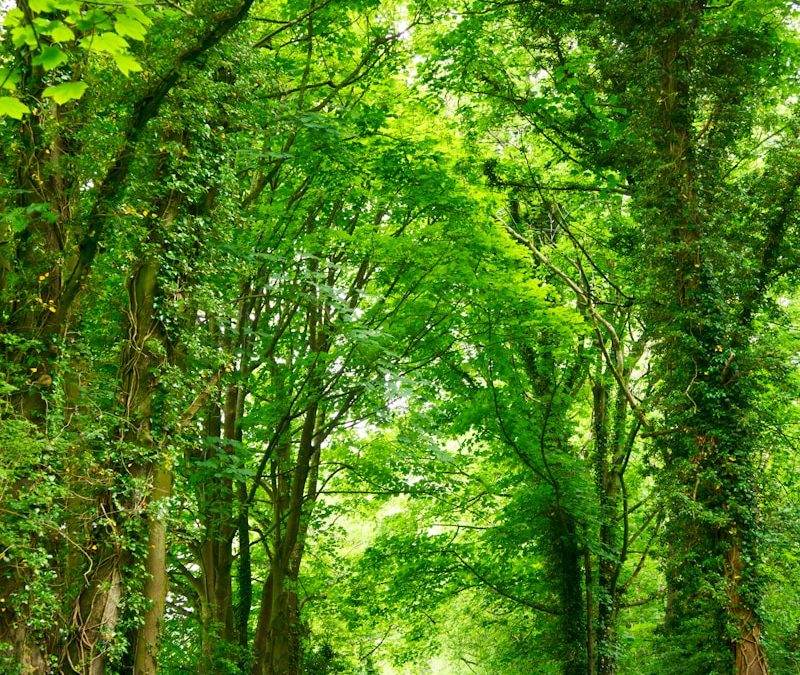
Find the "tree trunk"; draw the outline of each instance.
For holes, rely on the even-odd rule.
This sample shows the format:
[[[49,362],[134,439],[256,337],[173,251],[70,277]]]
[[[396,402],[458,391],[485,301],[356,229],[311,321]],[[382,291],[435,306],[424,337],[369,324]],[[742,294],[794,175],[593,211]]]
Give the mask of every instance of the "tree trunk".
[[[272,606],[272,595],[273,589],[272,572],[271,569],[269,575],[263,584],[261,593],[259,615],[253,641],[253,663],[251,671],[251,675],[263,675],[265,671],[265,658],[268,651],[269,627],[271,622]]]
[[[293,590],[283,590],[276,603],[273,603],[273,614],[270,628],[268,649],[269,659],[265,665],[264,675],[300,675],[300,631],[297,595]]]
[[[738,674],[766,672],[766,659],[759,641],[758,619],[754,610],[758,530],[758,514],[753,432],[743,420],[752,406],[745,388],[728,380],[722,354],[745,354],[750,348],[751,329],[720,314],[732,301],[731,290],[708,253],[707,214],[714,212],[713,185],[703,182],[713,167],[700,161],[696,128],[700,93],[691,83],[704,15],[702,3],[686,1],[660,6],[656,29],[660,90],[652,112],[652,134],[658,165],[648,178],[645,221],[652,246],[659,247],[661,264],[657,277],[659,301],[653,303],[653,326],[662,343],[660,364],[668,393],[669,426],[686,430],[670,438],[664,454],[668,468],[681,493],[675,497],[670,527],[670,615],[667,628],[679,646],[690,641],[705,662],[700,668],[727,670],[735,665]],[[737,551],[748,550],[748,570]],[[730,635],[732,626],[738,627],[739,636]]]
[[[0,200],[0,212],[21,209],[27,221],[23,233],[15,234],[8,223],[0,224],[0,295],[9,286],[9,293],[0,297],[8,312],[9,321],[0,327],[0,333],[19,336],[38,344],[32,349],[0,346],[0,360],[17,366],[30,358],[35,364],[27,380],[12,398],[14,408],[34,425],[44,428],[48,411],[48,401],[57,363],[57,352],[53,338],[64,333],[66,322],[52,323],[51,317],[61,292],[65,245],[65,231],[70,209],[69,190],[62,173],[61,158],[65,149],[61,131],[52,135],[43,133],[41,116],[27,116],[20,124],[21,152],[14,158],[16,175],[10,190],[3,191],[12,198]],[[46,671],[49,657],[58,640],[53,638],[64,626],[55,622],[61,617],[57,616],[49,627],[52,636],[44,640],[27,626],[24,609],[18,616],[9,606],[0,611],[0,642],[8,644],[0,646],[0,658],[6,654],[28,674],[40,674]],[[42,67],[33,67],[29,51],[20,65],[20,88],[28,95],[40,100],[44,88]],[[0,594],[7,599],[28,585],[25,569],[14,569],[0,561]],[[55,540],[48,544],[55,560],[59,557],[57,549],[63,542]],[[32,17],[26,3],[18,3],[29,21]]]
[[[95,570],[91,583],[80,595],[73,618],[73,631],[76,636],[68,650],[68,662],[78,673],[87,670],[93,673],[105,673],[108,647],[115,633],[121,610],[122,595],[121,572],[125,553],[121,549],[122,533],[134,538],[140,535],[137,530],[138,518],[132,518],[146,502],[140,503],[137,495],[124,500],[114,495],[112,489],[101,501],[99,507],[100,517],[107,526],[93,545],[101,553],[92,560]],[[154,383],[151,367],[154,356],[147,347],[148,340],[156,337],[158,331],[153,312],[158,264],[148,259],[135,272],[128,283],[129,313],[128,339],[123,350],[121,376],[127,426],[122,432],[122,440],[139,449],[144,457],[155,450],[150,428],[151,405]],[[158,571],[163,535],[157,524],[158,518],[153,517],[148,524],[146,561],[149,577],[145,582],[149,590],[158,593],[164,582]],[[141,457],[132,457],[127,467],[118,467],[118,478],[123,481],[130,475],[146,476],[148,471]],[[149,645],[149,633],[135,639],[135,650],[143,648],[154,653],[155,647]],[[162,483],[156,490],[163,492],[166,478],[154,474],[154,478]],[[160,600],[148,597],[155,606]]]
[[[594,596],[592,588],[593,581],[592,576],[592,564],[591,553],[587,545],[584,550],[584,578],[586,601],[585,599],[586,609],[586,643],[588,675],[596,675],[595,633],[594,626]]]
[[[144,595],[150,604],[144,614],[142,624],[137,632],[134,655],[134,667],[136,675],[156,675],[158,668],[158,649],[168,587],[168,580],[166,562],[166,535],[165,510],[167,506],[164,502],[170,497],[172,488],[172,471],[165,459],[154,468],[152,488],[148,510],[147,552],[144,564],[144,571],[146,576]]]
[[[36,675],[47,672],[47,666],[44,652],[28,632],[26,626],[10,624],[3,627],[3,631],[0,635],[0,640],[5,643],[0,651],[0,658],[19,667],[22,675]],[[5,648],[5,644],[9,645],[10,649]]]
[[[66,672],[95,675],[103,675],[106,671],[106,664],[109,646],[114,635],[120,615],[123,592],[122,583],[123,553],[113,535],[109,533],[101,547],[99,554],[92,559],[95,568],[88,585],[81,593],[75,608],[72,619],[74,637],[68,645],[64,668]]]
[[[621,567],[624,562],[624,553],[619,531],[620,509],[620,493],[627,450],[625,431],[627,400],[621,388],[617,390],[613,408],[613,416],[609,416],[611,379],[607,374],[599,377],[593,388],[593,429],[595,444],[595,476],[600,505],[600,555],[598,561],[598,604],[596,636],[597,671],[599,675],[615,675],[617,668],[618,641],[616,624],[620,599],[618,588],[618,583]]]
[[[768,670],[766,660],[761,645],[759,628],[757,624],[753,625],[754,621],[754,617],[749,617],[748,622],[752,625],[749,630],[743,630],[740,637],[735,646],[735,669],[736,675],[768,675]]]
[[[249,621],[252,603],[252,583],[250,537],[249,510],[247,502],[247,489],[243,482],[238,485],[238,500],[239,510],[237,527],[238,527],[239,556],[238,560],[237,577],[238,600],[235,610],[235,629],[241,654],[239,667],[243,673],[246,669],[246,651],[249,644]]]
[[[261,605],[254,641],[254,661],[251,675],[300,675],[300,631],[297,595],[293,590],[287,588],[287,580],[284,574],[273,565],[268,578],[262,590]]]
[[[587,627],[585,623],[587,614],[584,604],[584,595],[583,582],[585,574],[583,567],[583,555],[577,533],[577,525],[573,516],[559,506],[555,505],[551,521],[552,552],[551,573],[556,584],[559,604],[558,639],[558,649],[564,675],[586,675],[589,669],[588,662]]]
[[[286,481],[282,468],[288,460],[289,443],[282,444],[281,456],[282,462],[272,462],[273,483],[277,488],[273,497],[273,517],[276,524],[283,522],[285,513],[285,528],[275,527],[273,533],[273,544],[268,587],[263,589],[258,623],[254,643],[254,660],[252,675],[298,675],[301,671],[301,626],[297,594],[295,589],[299,576],[309,516],[315,502],[321,449],[324,414],[317,402],[312,402],[306,412],[291,481]]]
[[[615,553],[615,543],[613,539],[614,524],[610,520],[613,515],[614,499],[614,485],[609,465],[608,398],[608,384],[601,375],[593,387],[593,426],[595,449],[595,478],[600,504],[600,553],[598,561],[598,606],[596,636],[596,648],[598,663],[597,672],[601,675],[613,675],[615,668],[615,647],[613,643],[613,632],[612,609],[614,598],[612,583],[615,569],[613,557]]]
[[[198,498],[204,532],[199,548],[201,600],[201,673],[214,673],[217,653],[223,644],[233,645],[235,641],[233,618],[232,571],[233,560],[232,541],[235,529],[233,484],[231,478],[212,476],[200,483]],[[206,460],[216,457],[220,451],[226,455],[235,452],[234,446],[223,441],[237,441],[242,438],[239,420],[241,398],[240,389],[232,384],[227,386],[224,398],[224,427],[222,426],[219,409],[215,406],[211,413],[207,433]]]
[[[758,620],[738,595],[738,587],[735,581],[740,578],[744,570],[741,548],[734,544],[727,558],[727,567],[732,578],[729,594],[729,603],[736,618],[739,629],[739,636],[734,645],[735,669],[736,675],[768,675],[768,668],[760,637],[760,629]]]

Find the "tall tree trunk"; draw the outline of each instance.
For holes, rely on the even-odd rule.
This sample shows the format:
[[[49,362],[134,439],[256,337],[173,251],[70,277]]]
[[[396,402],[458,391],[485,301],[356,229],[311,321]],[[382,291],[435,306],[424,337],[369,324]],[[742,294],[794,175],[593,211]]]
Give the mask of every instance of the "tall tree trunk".
[[[237,573],[238,600],[235,610],[235,625],[236,633],[243,658],[249,642],[249,633],[248,629],[252,600],[252,583],[250,537],[249,508],[247,501],[247,488],[241,481],[237,487],[239,513],[237,523],[239,550]],[[244,672],[244,663],[240,663],[240,667]]]
[[[699,29],[705,19],[703,3],[685,0],[660,7],[656,30],[660,86],[652,117],[654,146],[659,166],[647,180],[649,194],[645,197],[648,207],[658,206],[645,216],[654,245],[669,251],[657,273],[659,299],[652,311],[657,333],[662,342],[661,367],[672,398],[669,425],[686,431],[671,438],[666,454],[669,470],[681,493],[675,499],[669,534],[671,602],[668,630],[680,641],[692,640],[706,662],[691,668],[735,668],[738,675],[767,673],[753,591],[757,577],[758,511],[753,436],[743,419],[751,404],[741,382],[731,383],[722,353],[747,353],[751,333],[746,326],[722,325],[721,310],[728,305],[725,282],[707,254],[707,213],[714,209],[713,186],[702,183],[710,167],[699,164],[696,126],[699,104],[691,83]]]
[[[578,540],[577,525],[573,516],[558,506],[552,520],[552,531],[555,559],[554,572],[558,579],[558,593],[560,609],[560,627],[561,647],[564,675],[585,675],[588,671],[587,628],[585,624],[586,612],[584,604],[584,590],[582,584],[584,577],[582,549]]]
[[[201,672],[214,673],[217,650],[225,643],[233,645],[235,641],[233,610],[232,576],[233,556],[232,543],[237,523],[234,512],[234,497],[233,482],[229,477],[211,476],[199,485],[199,505],[204,531],[199,547],[199,554],[201,598]],[[229,384],[225,389],[223,423],[221,425],[220,410],[215,406],[211,413],[205,458],[212,459],[221,452],[222,456],[231,455],[236,451],[234,443],[241,440],[240,418],[243,407],[243,392],[239,386]]]
[[[265,663],[264,675],[300,675],[300,627],[297,594],[293,589],[286,588],[286,581],[284,578],[280,591],[273,603],[269,634],[268,657]],[[274,588],[273,594],[277,593]]]
[[[598,607],[596,637],[597,671],[599,675],[615,675],[617,668],[618,640],[616,624],[620,601],[618,583],[621,567],[624,562],[623,544],[620,539],[619,524],[621,514],[620,495],[627,452],[625,429],[627,402],[624,392],[618,387],[612,412],[611,405],[611,378],[606,374],[599,377],[593,387],[593,431],[595,443],[595,477],[600,503],[600,555],[597,563],[598,571]]]
[[[268,651],[269,627],[271,623],[272,609],[273,605],[272,598],[273,588],[272,571],[271,568],[269,574],[262,587],[257,624],[253,640],[253,663],[251,671],[251,675],[263,675],[265,671],[265,658]]]
[[[302,631],[298,598],[296,591],[310,515],[317,497],[317,484],[325,415],[315,401],[306,412],[296,459],[296,465],[291,481],[285,480],[282,469],[283,463],[273,462],[273,484],[277,488],[273,497],[273,516],[279,524],[285,511],[286,524],[284,528],[275,527],[269,578],[262,592],[261,605],[254,641],[254,662],[251,675],[300,675],[302,668],[301,635]],[[287,442],[281,454],[287,461],[289,447]]]
[[[77,672],[105,673],[108,650],[115,633],[122,606],[122,568],[127,555],[122,546],[123,532],[132,537],[142,536],[136,530],[137,519],[130,517],[139,512],[142,505],[136,502],[139,497],[125,498],[110,492],[101,500],[99,510],[107,527],[94,545],[98,552],[93,561],[94,570],[89,584],[79,597],[73,619],[75,637],[68,648],[68,663]],[[148,346],[148,340],[158,339],[159,329],[154,317],[154,298],[159,266],[154,260],[146,260],[136,269],[128,284],[129,311],[128,318],[128,339],[123,350],[121,374],[126,426],[122,433],[122,440],[138,450],[140,456],[132,457],[125,468],[118,467],[118,476],[123,481],[128,474],[146,477],[149,471],[144,458],[156,451],[151,431],[151,401],[155,385],[151,368],[156,357]],[[153,567],[147,573],[157,572],[160,557],[158,519],[152,516],[148,522],[147,562]],[[155,592],[165,582],[157,576],[145,582]],[[163,492],[165,478],[160,476],[159,491]],[[120,488],[119,495],[126,491]]]
[[[134,672],[138,675],[156,675],[158,668],[158,650],[168,588],[168,579],[166,561],[166,541],[167,529],[165,521],[166,515],[164,501],[170,497],[172,488],[172,471],[167,459],[162,459],[153,467],[152,486],[148,509],[147,552],[144,564],[145,579],[144,596],[150,603],[144,614],[142,624],[137,631],[134,656]]]
[[[43,133],[41,117],[29,116],[19,123],[21,151],[14,158],[16,174],[10,199],[0,201],[0,211],[5,213],[17,209],[27,221],[23,233],[15,234],[8,223],[0,224],[0,302],[11,311],[0,313],[9,319],[0,324],[0,332],[18,336],[32,342],[23,348],[0,345],[0,359],[13,368],[27,362],[35,365],[27,371],[28,378],[13,398],[14,407],[19,414],[41,429],[46,425],[50,393],[57,364],[57,351],[54,338],[63,334],[67,324],[49,322],[61,291],[66,240],[65,229],[71,208],[68,196],[69,181],[64,178],[61,159],[66,149],[61,130],[52,135]],[[43,639],[28,627],[24,607],[19,614],[7,607],[0,615],[0,655],[8,654],[29,674],[44,673],[50,656],[59,646],[54,638],[64,626],[53,623],[50,627],[50,638]],[[26,53],[20,68],[20,90],[39,100],[44,88],[42,66],[33,66],[30,53]],[[8,599],[28,584],[28,571],[0,560],[0,594]],[[61,558],[61,540],[48,543],[54,560]],[[19,7],[28,22],[32,17],[28,2],[19,2]],[[3,296],[6,287],[10,292]]]
[[[68,644],[63,668],[65,672],[95,675],[103,675],[106,671],[108,649],[113,638],[120,616],[123,596],[122,579],[125,554],[113,532],[108,532],[103,539],[98,551],[93,558],[94,569],[88,584],[80,594],[72,616],[72,628],[75,636]]]
[[[310,458],[306,450],[311,444],[314,425],[316,418],[316,405],[312,405],[312,410],[307,411],[297,461],[291,481],[277,480],[276,484],[281,483],[283,492],[276,497],[274,542],[269,576],[270,590],[262,592],[262,605],[256,630],[253,675],[295,675],[300,673],[300,648],[298,602],[293,586],[298,576],[292,572],[294,567],[299,571],[297,545],[303,526],[305,485]],[[301,489],[301,499],[296,499],[296,489]],[[275,465],[274,470],[280,471],[285,464]],[[281,527],[285,507],[286,526]],[[265,607],[263,603],[268,597],[270,606]],[[305,469],[300,466],[301,461],[305,463]],[[298,472],[305,474],[298,478]]]
[[[134,635],[133,658],[138,673],[155,674],[159,626],[166,595],[165,536],[164,514],[158,509],[171,492],[171,470],[153,438],[151,427],[153,397],[156,387],[154,368],[160,359],[162,331],[154,310],[159,263],[148,257],[136,268],[128,284],[128,336],[122,356],[121,379],[126,425],[122,433],[122,441],[137,450],[125,467],[118,467],[119,480],[126,481],[133,475],[150,481],[148,493],[122,497],[127,491],[122,485],[118,496],[108,495],[108,518],[111,525],[99,545],[100,551],[111,548],[114,554],[96,561],[96,571],[91,584],[79,598],[75,629],[78,636],[69,652],[71,665],[79,672],[105,673],[109,648],[117,627],[122,605],[122,575],[123,561],[129,562],[130,555],[123,550],[121,542],[125,537],[144,537],[146,544],[144,594],[149,606],[143,617],[143,624]],[[145,532],[137,530],[138,517],[145,510]]]
[[[588,547],[584,547],[584,570],[586,626],[587,675],[596,675],[597,670],[596,665],[596,639],[594,623],[594,594],[592,588],[593,582],[592,563],[591,552]]]
[[[614,662],[613,627],[611,619],[613,596],[611,585],[614,570],[612,532],[614,525],[609,522],[613,505],[611,492],[612,488],[608,457],[609,451],[608,410],[608,384],[601,375],[593,385],[593,428],[595,448],[595,480],[600,502],[600,553],[597,566],[598,570],[598,608],[596,634],[596,647],[598,662],[598,674],[603,675],[610,675],[615,671]]]

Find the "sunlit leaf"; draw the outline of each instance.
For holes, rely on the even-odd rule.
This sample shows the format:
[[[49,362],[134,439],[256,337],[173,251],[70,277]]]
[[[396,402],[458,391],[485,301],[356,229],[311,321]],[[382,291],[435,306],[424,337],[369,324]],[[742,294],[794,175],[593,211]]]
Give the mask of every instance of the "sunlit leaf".
[[[5,28],[12,28],[18,25],[24,17],[22,11],[17,8],[11,8],[7,13],[4,19],[3,24]]]
[[[12,91],[16,89],[16,86],[20,79],[20,72],[16,69],[4,67],[0,67],[0,88]]]
[[[132,72],[142,72],[142,67],[136,59],[128,52],[121,52],[112,55],[117,66],[123,74],[128,75]]]
[[[76,100],[81,98],[87,89],[87,84],[84,82],[67,82],[59,85],[47,87],[43,92],[43,96],[52,98],[56,103],[60,105],[72,100]]]
[[[125,12],[128,16],[137,21],[145,26],[149,26],[152,25],[152,21],[142,10],[135,6],[131,5],[125,8]]]
[[[19,25],[12,30],[12,41],[16,47],[20,47],[24,45],[31,47],[36,47],[38,43],[37,36],[32,26],[28,24]]]
[[[29,6],[32,11],[38,13],[50,11],[57,9],[57,3],[52,0],[29,0]]]
[[[135,40],[144,40],[146,33],[146,28],[138,21],[125,14],[121,14],[116,17],[115,28],[116,32],[120,35],[129,37]]]
[[[8,116],[18,120],[22,118],[24,114],[30,113],[30,109],[18,99],[14,97],[0,97],[0,116]]]
[[[110,31],[83,38],[80,43],[82,47],[91,51],[106,53],[113,55],[125,51],[129,47],[128,43],[125,39],[113,32]]]
[[[59,22],[59,25],[53,28],[50,34],[53,40],[57,42],[67,42],[75,39],[75,35],[71,28],[64,24]]]

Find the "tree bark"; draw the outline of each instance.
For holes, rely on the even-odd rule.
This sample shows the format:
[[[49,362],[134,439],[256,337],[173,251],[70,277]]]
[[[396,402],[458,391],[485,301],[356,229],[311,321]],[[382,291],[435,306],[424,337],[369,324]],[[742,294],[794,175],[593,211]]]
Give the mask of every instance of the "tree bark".
[[[137,632],[134,656],[134,672],[138,675],[155,675],[158,671],[158,648],[168,588],[168,581],[166,561],[166,541],[167,529],[165,519],[166,500],[170,497],[172,488],[172,470],[167,461],[163,460],[153,468],[152,487],[148,509],[147,553],[144,563],[144,570],[146,577],[144,592],[145,597],[150,603],[144,614],[142,624]]]
[[[595,441],[595,476],[600,504],[600,540],[601,554],[598,561],[598,607],[596,637],[597,671],[600,675],[615,675],[617,668],[618,641],[616,624],[620,600],[618,583],[621,567],[624,562],[623,544],[620,540],[619,523],[621,514],[620,498],[626,454],[625,425],[627,406],[627,399],[623,391],[619,388],[611,406],[611,377],[600,376],[593,387],[593,429]]]
[[[200,544],[198,561],[201,569],[200,585],[201,589],[201,651],[202,655],[201,672],[214,673],[217,650],[226,643],[232,646],[235,642],[233,614],[232,574],[233,558],[232,542],[236,526],[234,511],[234,499],[233,482],[228,476],[214,476],[201,482],[198,491],[199,508],[204,530]],[[205,458],[230,455],[236,451],[231,443],[241,440],[240,416],[242,411],[243,395],[239,387],[230,383],[226,388],[224,398],[224,423],[220,417],[220,411],[216,407],[211,413]]]

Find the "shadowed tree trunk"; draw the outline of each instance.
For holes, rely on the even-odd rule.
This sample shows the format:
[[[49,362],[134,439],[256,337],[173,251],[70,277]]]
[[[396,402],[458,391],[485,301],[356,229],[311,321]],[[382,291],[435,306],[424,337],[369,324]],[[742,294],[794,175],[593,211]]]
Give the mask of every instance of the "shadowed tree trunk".
[[[198,490],[199,508],[203,525],[203,538],[199,545],[198,561],[201,573],[196,585],[199,590],[201,611],[201,672],[213,674],[217,650],[224,644],[233,645],[236,641],[232,584],[233,553],[232,544],[237,526],[234,481],[229,477],[216,477],[211,480],[201,481]],[[221,453],[221,457],[230,456],[236,451],[232,443],[240,443],[242,437],[240,420],[243,412],[244,396],[240,387],[230,384],[225,388],[223,412],[216,405],[211,408],[207,422],[207,446],[204,457],[206,461],[212,460]]]
[[[312,402],[305,415],[295,465],[290,481],[274,472],[274,484],[278,486],[280,498],[274,499],[273,511],[276,523],[286,522],[284,527],[275,527],[269,577],[262,591],[260,612],[254,639],[254,663],[252,675],[298,675],[301,671],[301,658],[300,645],[301,629],[297,594],[295,589],[299,574],[309,516],[315,499],[319,454],[321,438],[317,434],[319,406]],[[272,471],[282,473],[281,465],[276,462]],[[289,450],[288,442],[284,447]]]
[[[657,276],[662,306],[653,309],[653,325],[663,345],[661,363],[677,414],[670,425],[685,430],[669,441],[668,465],[681,491],[672,515],[669,528],[671,604],[667,628],[679,639],[689,639],[691,621],[707,621],[705,635],[699,636],[700,648],[708,653],[706,667],[734,667],[738,675],[760,675],[767,672],[753,593],[748,591],[758,576],[755,551],[759,529],[753,434],[743,419],[751,404],[742,382],[731,379],[726,354],[746,354],[748,328],[722,323],[720,315],[731,299],[725,297],[727,283],[717,273],[708,252],[708,212],[715,207],[704,180],[710,168],[701,164],[696,128],[699,105],[690,79],[700,64],[694,63],[701,24],[705,19],[702,3],[684,0],[658,10],[656,46],[659,70],[659,97],[652,117],[654,146],[661,168],[651,176],[646,203],[659,206],[647,216],[654,237],[662,239],[655,245],[669,248],[671,255],[664,257]],[[686,507],[693,501],[702,507],[705,517]],[[740,551],[748,550],[747,565]]]

